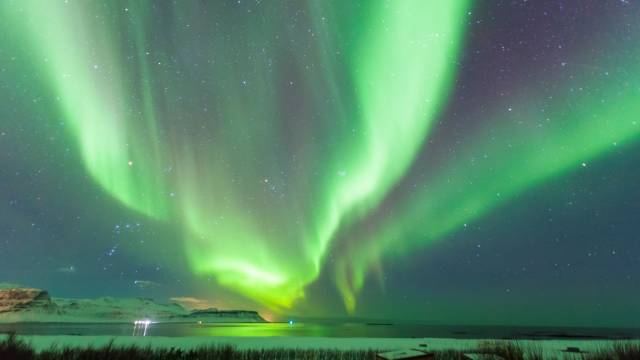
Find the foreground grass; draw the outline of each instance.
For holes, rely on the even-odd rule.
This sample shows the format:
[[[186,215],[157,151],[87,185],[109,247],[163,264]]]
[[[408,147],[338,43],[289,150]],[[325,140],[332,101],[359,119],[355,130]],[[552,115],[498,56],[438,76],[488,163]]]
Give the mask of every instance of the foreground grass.
[[[173,348],[158,348],[130,346],[116,346],[111,342],[101,347],[88,347],[84,348],[70,347],[53,347],[38,353],[30,345],[10,334],[6,339],[0,342],[0,359],[32,360],[60,360],[64,359],[91,360],[183,360],[237,360],[298,359],[302,360],[321,359],[337,359],[350,360],[375,359],[377,350],[366,350],[344,351],[328,349],[260,349],[252,350],[238,349],[232,346],[224,345],[205,346],[194,349],[184,350]]]
[[[380,350],[294,349],[240,349],[227,345],[205,346],[187,350],[172,348],[158,348],[131,346],[116,346],[112,342],[100,347],[52,347],[39,353],[29,344],[19,339],[14,334],[10,334],[0,342],[0,359],[5,360],[77,360],[193,360],[265,360],[269,359],[290,360],[309,360],[313,359],[324,360],[334,359],[347,360],[375,359]],[[493,360],[547,360],[640,360],[640,344],[615,343],[611,346],[588,353],[566,353],[558,356],[544,357],[542,347],[538,345],[524,345],[514,341],[494,341],[482,343],[474,352],[480,359]],[[433,360],[464,360],[468,359],[460,350],[433,351]]]
[[[542,346],[535,344],[522,345],[515,341],[498,341],[481,343],[475,353],[480,354],[489,359],[493,356],[498,356],[503,359],[510,360],[640,360],[640,344],[634,343],[615,343],[611,346],[601,348],[591,352],[566,352],[560,355],[545,356]]]

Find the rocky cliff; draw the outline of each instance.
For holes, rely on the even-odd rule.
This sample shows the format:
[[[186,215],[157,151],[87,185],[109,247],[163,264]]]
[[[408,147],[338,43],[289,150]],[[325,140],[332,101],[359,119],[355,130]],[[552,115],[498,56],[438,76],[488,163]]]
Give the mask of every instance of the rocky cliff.
[[[178,304],[162,304],[147,298],[118,298],[106,297],[94,299],[75,299],[51,298],[46,290],[18,287],[0,287],[0,322],[132,322],[136,320],[146,319],[157,322],[266,322],[256,311],[234,310],[220,310],[214,309],[190,311]]]
[[[0,289],[0,314],[12,312],[25,312],[36,311],[48,313],[55,313],[58,307],[52,301],[47,291],[33,288],[8,288],[6,289]]]
[[[244,310],[220,310],[212,308],[213,309],[197,310],[192,310],[189,314],[185,316],[180,317],[184,319],[189,319],[206,321],[216,319],[242,319],[246,322],[267,322],[256,311]]]

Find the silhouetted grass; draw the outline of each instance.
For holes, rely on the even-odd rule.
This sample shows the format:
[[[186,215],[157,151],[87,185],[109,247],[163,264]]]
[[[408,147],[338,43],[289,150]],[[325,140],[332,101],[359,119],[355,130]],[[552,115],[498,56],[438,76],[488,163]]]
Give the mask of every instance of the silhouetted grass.
[[[17,338],[15,334],[10,333],[5,340],[0,342],[0,359],[31,359],[35,358],[35,352],[33,348]]]
[[[617,342],[610,346],[604,347],[592,352],[570,353],[565,353],[554,356],[544,356],[542,346],[538,344],[522,344],[515,341],[494,341],[481,343],[475,353],[484,355],[488,359],[492,359],[492,356],[498,356],[503,359],[508,360],[589,360],[640,360],[640,344],[636,343],[627,343]]]
[[[442,351],[435,351],[434,353],[435,357],[434,360],[466,360],[467,358],[465,357],[463,352],[456,350],[446,350]]]
[[[63,347],[53,346],[38,353],[31,345],[18,338],[13,334],[9,334],[6,338],[0,341],[0,359],[5,360],[116,360],[255,360],[277,359],[282,360],[347,360],[376,359],[376,354],[384,350],[293,349],[280,348],[272,349],[241,349],[228,345],[204,346],[192,349],[142,347],[134,345],[124,346],[116,345],[111,341],[101,347]],[[640,343],[616,343],[589,353],[567,353],[544,358],[542,346],[538,344],[523,344],[516,341],[492,341],[481,343],[474,352],[484,359],[497,359],[495,355],[504,360],[615,360],[640,360]],[[434,351],[435,360],[466,360],[462,351],[452,349],[444,351]]]
[[[510,341],[506,342],[502,341],[491,342],[484,342],[480,344],[478,348],[477,353],[481,354],[490,355],[496,355],[508,360],[525,360],[525,349],[516,341]]]
[[[480,343],[479,347],[476,351],[477,354],[484,354],[487,359],[492,359],[496,356],[509,360],[544,360],[542,345],[533,343],[523,344],[517,341],[490,341]]]
[[[337,359],[348,360],[374,360],[379,350],[347,350],[325,349],[287,349],[283,348],[267,349],[238,349],[229,345],[222,345],[204,346],[193,349],[163,348],[140,347],[135,345],[125,346],[114,345],[113,340],[101,347],[88,346],[84,348],[72,347],[59,347],[55,346],[37,353],[30,345],[19,339],[12,333],[6,339],[0,341],[0,359],[31,360],[157,360],[263,360],[271,359],[308,360],[316,359],[321,360]]]
[[[611,347],[601,348],[591,353],[582,354],[581,358],[580,360],[640,360],[640,344],[636,343],[628,343],[616,342]]]

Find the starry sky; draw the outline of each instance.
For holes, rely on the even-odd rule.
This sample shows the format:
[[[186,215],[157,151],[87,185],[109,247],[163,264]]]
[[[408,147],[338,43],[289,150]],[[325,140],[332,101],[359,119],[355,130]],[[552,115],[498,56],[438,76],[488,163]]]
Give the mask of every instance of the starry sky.
[[[55,296],[84,297],[103,296],[188,297],[217,307],[257,309],[267,316],[368,317],[459,324],[640,326],[640,244],[637,225],[640,215],[640,1],[562,1],[332,1],[238,0],[234,1],[6,0],[0,6],[0,280],[49,289]]]

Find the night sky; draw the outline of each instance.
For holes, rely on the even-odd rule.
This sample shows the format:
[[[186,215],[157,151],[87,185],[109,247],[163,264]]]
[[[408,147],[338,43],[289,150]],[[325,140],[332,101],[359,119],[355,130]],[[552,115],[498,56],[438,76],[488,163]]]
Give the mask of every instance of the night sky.
[[[48,289],[54,296],[89,297],[101,296],[190,297],[217,307],[258,309],[267,316],[370,317],[457,324],[640,326],[640,1],[512,1],[314,1],[247,0],[227,1],[4,0],[0,4],[0,281]]]

